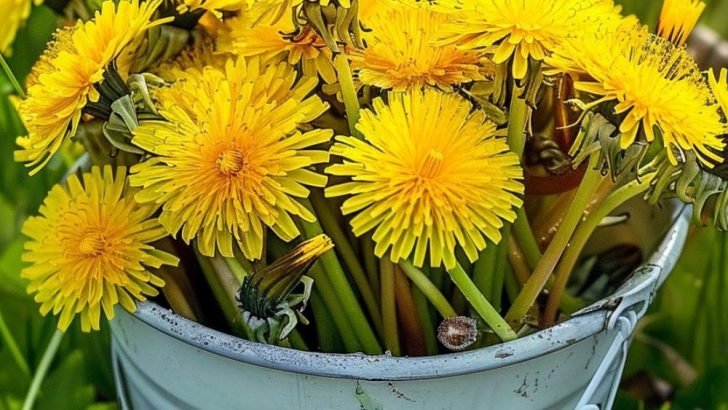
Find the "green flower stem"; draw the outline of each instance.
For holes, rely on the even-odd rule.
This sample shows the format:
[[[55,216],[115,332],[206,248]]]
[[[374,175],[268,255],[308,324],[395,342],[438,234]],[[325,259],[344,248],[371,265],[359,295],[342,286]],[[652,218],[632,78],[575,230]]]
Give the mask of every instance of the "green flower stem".
[[[530,270],[523,255],[519,246],[514,237],[511,237],[511,241],[508,248],[511,272],[510,275],[513,275],[513,284],[506,283],[507,287],[513,285],[512,289],[520,289],[520,284],[526,283],[530,275]],[[569,314],[581,309],[586,306],[584,300],[564,293],[558,306],[564,313]],[[550,289],[554,282],[554,277],[550,276],[545,287]],[[507,292],[510,300],[516,296],[517,292],[513,293],[507,289]],[[508,275],[505,279],[508,280]]]
[[[511,97],[508,120],[507,139],[511,151],[517,154],[520,160],[525,147],[526,137],[526,127],[530,113],[530,109],[527,105],[525,99],[518,97],[524,90],[521,88],[514,87]]]
[[[555,322],[557,311],[570,276],[586,243],[602,220],[622,204],[646,191],[649,187],[656,174],[651,174],[633,181],[617,189],[596,207],[583,221],[576,229],[568,247],[563,254],[554,273],[555,280],[549,291],[549,295],[544,314],[544,326],[550,326]]]
[[[440,291],[428,278],[423,272],[406,260],[401,260],[398,265],[407,276],[423,294],[437,310],[443,318],[456,317],[457,313]]]
[[[518,155],[519,159],[523,164],[523,154],[526,142],[526,130],[531,112],[524,98],[519,97],[525,89],[517,87],[514,83],[510,104],[508,119],[507,139],[510,149]],[[537,264],[541,257],[539,248],[531,229],[525,210],[521,207],[517,211],[516,219],[513,224],[513,232],[527,256],[528,263],[533,264],[532,268]],[[504,239],[496,258],[497,267],[492,278],[500,283],[492,284],[501,286],[490,291],[492,296],[498,291],[502,292],[504,269],[508,256],[507,248],[511,233],[510,229],[502,234]]]
[[[559,307],[561,311],[568,315],[570,315],[577,311],[586,307],[587,305],[586,301],[582,299],[565,293],[563,294],[559,303]]]
[[[491,295],[491,290],[492,278],[495,268],[495,262],[498,246],[489,240],[487,240],[487,246],[479,254],[478,259],[475,263],[473,269],[473,281],[480,292],[488,299]]]
[[[230,258],[226,257],[224,260],[228,267],[236,282],[242,284],[245,277],[252,273],[252,267],[246,259],[240,260],[236,258]],[[265,255],[265,251],[263,254]]]
[[[411,287],[412,298],[414,302],[417,314],[421,323],[423,331],[425,347],[425,351],[427,355],[434,355],[438,353],[438,348],[437,341],[435,337],[436,332],[427,302],[426,298],[422,291],[416,286]]]
[[[351,135],[363,140],[363,135],[355,128],[359,118],[359,102],[347,56],[343,54],[339,54],[334,59],[334,65],[341,90],[342,97],[344,102],[346,113]]]
[[[340,303],[344,313],[353,327],[354,332],[363,349],[364,353],[369,354],[382,354],[382,349],[348,281],[335,252],[327,252],[319,259]],[[324,232],[321,226],[318,221],[312,223],[302,222],[305,237],[310,239]],[[307,201],[303,203],[310,210],[312,210],[311,203]],[[333,308],[329,304],[331,313],[333,314]]]
[[[524,256],[521,251],[519,244],[515,241],[515,237],[512,236],[508,248],[511,271],[510,275],[514,275],[514,284],[520,290],[520,284],[526,283],[531,273]],[[564,313],[569,314],[581,309],[586,306],[585,300],[566,294],[564,294],[561,299],[559,306]],[[550,289],[554,282],[554,277],[550,276],[545,287]],[[511,294],[509,290],[507,292],[511,301],[511,297],[515,298],[516,294]]]
[[[600,153],[591,154],[587,170],[574,198],[558,230],[532,274],[515,300],[506,315],[506,320],[511,323],[517,323],[526,315],[538,296],[542,291],[561,256],[568,245],[569,241],[593,195],[603,178],[600,171],[597,167]]]
[[[424,277],[430,281],[433,286],[439,291],[440,289],[437,285],[432,279],[436,276],[430,266],[424,265],[420,270]],[[439,313],[434,305],[428,301],[427,305],[429,314],[432,320],[433,326],[438,325],[439,318],[438,320]],[[421,293],[422,291],[416,285],[412,288],[418,289]],[[427,299],[424,293],[421,294]]]
[[[400,356],[401,352],[399,342],[397,316],[395,298],[395,289],[394,266],[386,255],[380,262],[381,284],[381,301],[384,330],[383,336],[385,348],[394,356]]]
[[[517,212],[517,218],[513,224],[513,233],[524,255],[529,268],[532,270],[535,268],[542,256],[540,249],[529,223],[524,207],[520,207]]]
[[[504,279],[505,290],[507,296],[510,301],[515,300],[521,288],[517,278],[514,272],[514,268],[509,264],[507,264]]]
[[[174,312],[181,316],[193,321],[201,322],[199,306],[191,290],[189,282],[184,273],[177,268],[169,268],[166,266],[161,266],[157,271],[158,276],[164,280],[165,284],[161,289],[165,298]]]
[[[504,276],[506,267],[509,263],[508,256],[508,240],[511,236],[511,228],[512,224],[506,223],[502,229],[503,238],[499,243],[496,249],[495,267],[491,278],[490,293],[490,297],[486,297],[491,303],[497,311],[500,311],[504,284]]]
[[[287,338],[292,348],[302,351],[310,351],[305,341],[301,335],[297,328],[294,328],[288,336]]]
[[[52,337],[41,358],[41,360],[33,376],[30,387],[23,402],[22,410],[31,410],[39,393],[41,385],[57,352],[64,335],[63,331],[56,330]]]
[[[423,356],[427,354],[426,349],[423,327],[413,298],[409,281],[399,266],[394,265],[395,293],[396,304],[400,326],[403,332],[403,340],[406,347],[406,354],[409,356]]]
[[[327,353],[340,352],[337,348],[337,338],[341,337],[337,333],[331,314],[328,310],[322,298],[319,294],[318,290],[314,290],[311,295],[311,307],[313,311],[314,323],[319,344],[321,351]],[[339,339],[339,344],[343,343]]]
[[[180,261],[177,266],[163,266],[158,269],[158,274],[165,282],[162,291],[169,304],[174,311],[184,317],[194,321],[204,323],[205,319],[204,311],[183,263]],[[171,254],[175,254],[175,248],[172,239],[168,237],[156,242],[155,247]]]
[[[20,350],[18,344],[9,329],[0,309],[0,337],[4,341],[4,345],[7,346],[8,350],[23,374],[29,377],[32,375],[28,363]]]
[[[357,338],[352,324],[347,316],[337,295],[336,291],[319,260],[312,267],[309,273],[314,280],[315,284],[314,286],[318,291],[325,306],[330,315],[347,352],[351,353],[364,351],[362,345]],[[317,321],[320,318],[316,316]]]
[[[378,334],[382,335],[382,325],[380,309],[370,283],[364,270],[357,257],[356,253],[352,247],[345,233],[327,205],[321,191],[317,190],[312,190],[310,197],[311,202],[319,221],[325,232],[332,240],[335,246],[335,250],[341,257],[357,287],[366,307],[373,324]]]
[[[531,274],[531,269],[529,269],[525,256],[524,256],[519,244],[514,236],[511,236],[508,245],[508,257],[515,277],[520,285],[526,284]]]
[[[217,255],[213,258],[209,258],[201,255],[196,245],[192,246],[201,269],[215,298],[216,299],[231,330],[236,336],[245,338],[249,340],[257,340],[251,329],[245,325],[240,308],[236,299],[236,294],[241,285],[237,280],[227,265],[223,257]]]
[[[374,253],[374,244],[370,233],[362,237],[361,244],[362,254],[364,261],[365,268],[367,273],[367,277],[374,293],[379,295],[379,289],[380,285],[379,281],[378,262]]]
[[[3,55],[0,52],[0,65],[3,71],[18,95],[19,96],[24,99],[26,95],[23,89],[9,66]]]
[[[467,302],[464,295],[462,293],[456,286],[452,290],[452,294],[450,300],[451,304],[458,316],[459,315],[465,315],[467,307]]]
[[[517,335],[504,319],[500,315],[477,288],[471,279],[458,263],[453,268],[448,270],[449,275],[455,284],[461,291],[474,309],[502,341],[508,341],[516,339]]]

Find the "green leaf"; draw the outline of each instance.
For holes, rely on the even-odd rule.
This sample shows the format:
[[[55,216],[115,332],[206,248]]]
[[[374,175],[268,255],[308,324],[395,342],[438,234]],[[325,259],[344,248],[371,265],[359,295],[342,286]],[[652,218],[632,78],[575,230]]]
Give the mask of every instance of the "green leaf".
[[[0,252],[0,290],[10,293],[14,293],[20,296],[25,296],[28,282],[20,277],[20,272],[22,267],[21,256],[22,255],[24,239],[19,236]]]
[[[85,371],[85,360],[83,352],[79,350],[75,350],[68,354],[59,357],[63,359],[60,364],[52,371],[46,379],[41,387],[41,394],[38,398],[35,409],[38,410],[76,410],[85,408],[92,404],[94,400],[94,387],[88,383]]]
[[[93,382],[97,390],[97,395],[109,400],[114,400],[116,395],[111,362],[111,348],[110,350],[111,337],[110,328],[107,322],[102,321],[100,331],[91,333],[84,333],[78,332],[74,333],[73,345],[84,351],[86,359],[86,366],[85,371],[88,377],[88,380]]]
[[[712,369],[707,372],[701,377],[688,389],[677,394],[672,410],[690,410],[700,408],[704,409],[723,410],[728,410],[728,366],[721,366]]]
[[[87,410],[118,410],[119,408],[118,404],[115,402],[99,402],[101,403],[96,403],[92,404],[85,409]]]
[[[3,346],[0,350],[0,363],[2,363],[2,367],[0,370],[0,398],[5,397],[14,397],[21,401],[26,392],[30,382],[30,378],[22,374],[15,361],[11,355],[10,351]],[[2,409],[2,405],[0,405],[0,409]]]
[[[17,220],[15,208],[2,192],[0,192],[0,249],[10,242],[17,232],[15,221]]]

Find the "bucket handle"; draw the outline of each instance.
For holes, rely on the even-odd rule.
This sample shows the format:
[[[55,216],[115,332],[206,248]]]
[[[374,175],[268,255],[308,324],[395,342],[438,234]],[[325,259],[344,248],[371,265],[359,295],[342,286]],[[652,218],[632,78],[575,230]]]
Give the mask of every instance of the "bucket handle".
[[[604,309],[612,310],[605,324],[607,332],[617,332],[606,354],[575,408],[581,410],[592,410],[611,409],[620,384],[613,379],[620,379],[624,368],[632,335],[638,320],[645,314],[657,291],[675,266],[679,253],[666,251],[677,243],[677,249],[682,249],[686,237],[676,233],[687,230],[691,206],[684,206],[677,209],[675,222],[653,258],[637,269],[625,283],[612,295],[576,312],[573,316],[585,314]],[[613,365],[618,365],[612,373],[609,394],[603,404],[594,404],[595,394],[598,388],[604,381]]]

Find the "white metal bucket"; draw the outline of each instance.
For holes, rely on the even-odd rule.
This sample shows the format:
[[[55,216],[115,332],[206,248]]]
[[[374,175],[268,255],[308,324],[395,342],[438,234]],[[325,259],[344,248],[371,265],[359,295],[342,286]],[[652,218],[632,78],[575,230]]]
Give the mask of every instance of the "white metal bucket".
[[[655,292],[673,268],[686,239],[689,214],[688,209],[656,211],[645,206],[632,213],[629,227],[606,228],[598,234],[603,238],[628,235],[632,242],[646,246],[657,238],[664,237],[652,255],[615,294],[583,310],[570,319],[551,328],[508,343],[466,352],[419,358],[402,358],[356,354],[342,355],[298,351],[246,341],[196,324],[152,303],[142,304],[134,315],[119,309],[117,318],[112,323],[112,350],[120,403],[123,409],[312,409],[576,409],[591,410],[611,408],[624,365],[631,335],[637,320],[644,314]]]

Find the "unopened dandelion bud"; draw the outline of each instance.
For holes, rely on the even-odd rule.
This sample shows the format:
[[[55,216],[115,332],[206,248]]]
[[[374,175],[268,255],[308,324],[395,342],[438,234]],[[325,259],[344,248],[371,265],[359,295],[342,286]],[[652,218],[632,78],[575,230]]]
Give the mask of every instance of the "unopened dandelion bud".
[[[304,325],[308,322],[301,314],[310,296],[313,280],[304,275],[321,255],[333,248],[333,243],[326,235],[322,234],[303,242],[264,268],[253,273],[245,278],[237,296],[247,326],[251,328],[260,342],[273,343],[286,338],[300,320]],[[299,284],[303,284],[303,293],[292,293]]]

